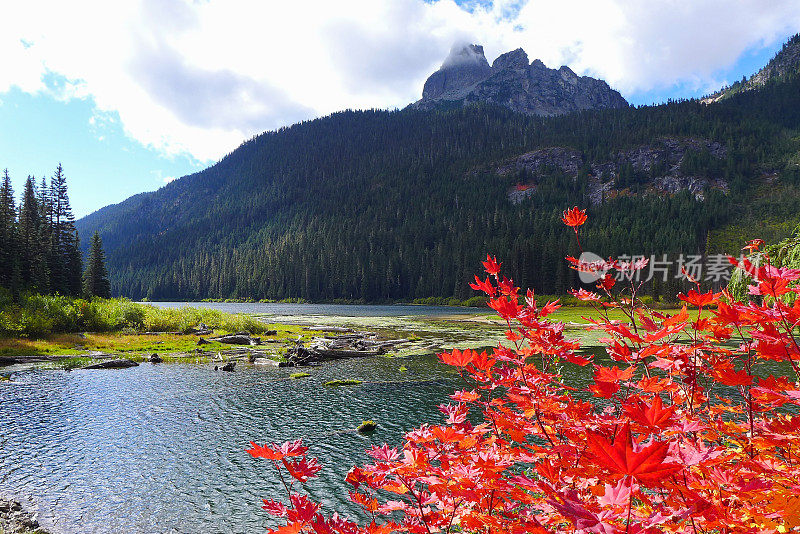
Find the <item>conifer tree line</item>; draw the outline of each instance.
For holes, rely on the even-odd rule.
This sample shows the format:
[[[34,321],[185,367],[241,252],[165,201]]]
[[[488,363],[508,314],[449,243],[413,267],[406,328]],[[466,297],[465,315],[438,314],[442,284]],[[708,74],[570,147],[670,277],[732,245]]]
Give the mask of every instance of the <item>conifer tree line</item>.
[[[69,199],[66,178],[63,168],[60,163],[49,182],[43,177],[37,187],[35,178],[29,175],[25,183],[18,208],[8,170],[4,170],[0,187],[0,287],[15,297],[22,293],[57,294],[76,297],[110,297],[110,288],[101,241],[98,233],[93,236],[86,272],[84,272],[79,237]]]
[[[497,256],[516,285],[545,294],[562,294],[580,282],[562,258],[580,253],[560,219],[562,211],[573,206],[588,207],[590,218],[581,231],[601,255],[697,255],[736,254],[748,239],[760,237],[773,242],[786,236],[775,233],[800,217],[800,81],[800,77],[741,93],[708,107],[697,101],[672,102],[664,105],[577,113],[558,117],[530,117],[485,104],[438,111],[347,111],[254,137],[210,168],[96,212],[76,222],[83,236],[102,230],[113,292],[135,299],[184,300],[215,298],[393,301],[429,297],[469,298],[475,294],[468,286],[488,252]],[[649,146],[659,139],[714,141],[727,148],[722,158],[705,151],[689,152],[680,169],[693,178],[725,181],[728,191],[709,189],[701,200],[687,190],[669,194],[650,194],[652,180],[667,174],[666,162],[648,173],[622,165],[615,188],[625,192],[592,202],[588,177],[591,164],[615,161],[619,152]],[[496,169],[528,151],[559,147],[580,152],[585,167],[570,175],[557,167],[537,170],[535,175],[499,174]],[[664,281],[643,288],[654,297],[675,297],[681,278],[679,268]],[[508,201],[509,188],[533,182],[536,190],[519,204]]]

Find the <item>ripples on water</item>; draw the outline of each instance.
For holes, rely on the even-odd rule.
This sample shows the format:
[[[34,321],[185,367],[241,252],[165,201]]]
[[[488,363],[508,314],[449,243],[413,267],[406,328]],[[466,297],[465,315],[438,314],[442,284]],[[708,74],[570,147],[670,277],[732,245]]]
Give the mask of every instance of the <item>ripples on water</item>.
[[[144,365],[126,370],[56,371],[25,371],[14,374],[12,383],[0,383],[0,493],[29,497],[29,507],[41,510],[43,524],[58,533],[256,533],[278,524],[260,507],[262,498],[286,498],[270,464],[245,454],[249,441],[278,442],[301,437],[325,467],[307,488],[329,513],[356,515],[358,509],[350,503],[344,478],[350,467],[369,461],[365,451],[371,443],[401,445],[403,433],[425,422],[436,423],[444,419],[436,407],[464,385],[454,369],[439,364],[432,355],[407,358],[368,358],[330,362],[311,370],[312,377],[290,381],[287,376],[296,370],[239,364],[235,373],[214,372],[209,365]],[[441,346],[494,346],[502,336],[503,328],[480,325],[445,323],[419,319],[453,314],[454,308],[421,306],[368,306],[202,303],[206,307],[271,316],[269,320],[344,325],[356,328],[386,327],[403,336],[418,333],[431,349]],[[591,371],[565,370],[572,386],[585,386]],[[346,378],[377,382],[345,387],[323,387],[325,381]],[[380,427],[369,437],[353,431],[364,419],[374,419]],[[182,303],[158,303],[168,308]]]
[[[372,443],[401,444],[402,433],[422,423],[442,420],[437,408],[459,384],[460,378],[430,357],[407,359],[376,358],[333,362],[311,370],[312,378],[286,380],[292,369],[239,365],[234,373],[213,372],[207,365],[144,365],[126,370],[27,371],[14,374],[12,383],[0,383],[0,492],[29,495],[54,531],[68,533],[154,533],[257,532],[274,523],[260,507],[262,497],[281,497],[281,489],[268,462],[255,460],[243,451],[250,441],[267,442],[303,437],[325,468],[307,489],[330,510],[354,513],[343,478],[350,466],[366,462],[365,450]],[[412,383],[380,383],[343,387],[323,387],[324,382],[338,378],[359,378],[365,380],[425,381]],[[369,438],[351,431],[367,418],[379,422],[379,429]],[[405,364],[407,372],[397,370]]]

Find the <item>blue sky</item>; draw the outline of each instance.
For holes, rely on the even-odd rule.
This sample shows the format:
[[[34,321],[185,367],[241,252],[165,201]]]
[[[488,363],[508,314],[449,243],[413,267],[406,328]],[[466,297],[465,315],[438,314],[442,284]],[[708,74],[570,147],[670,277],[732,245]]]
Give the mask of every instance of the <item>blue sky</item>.
[[[27,175],[49,176],[60,161],[67,175],[73,209],[78,217],[208,166],[256,133],[347,108],[399,108],[419,98],[424,80],[445,58],[453,42],[483,43],[489,63],[500,53],[519,47],[554,68],[567,63],[575,72],[604,78],[635,106],[701,95],[755,72],[775,54],[788,37],[800,29],[800,5],[793,1],[717,0],[635,2],[630,0],[504,0],[472,2],[445,0],[345,0],[336,3],[299,0],[290,4],[239,0],[139,0],[62,2],[37,0],[4,9],[0,27],[0,168],[8,168],[18,195]]]
[[[7,126],[0,129],[0,166],[9,170],[17,196],[21,196],[23,185],[28,175],[35,176],[37,185],[43,175],[49,179],[59,162],[63,165],[68,181],[71,204],[76,215],[80,217],[106,205],[116,203],[140,192],[157,189],[172,178],[189,174],[206,166],[189,155],[166,155],[155,148],[148,148],[125,134],[118,120],[110,119],[101,122],[94,118],[94,104],[91,98],[61,101],[48,94],[29,95],[15,89],[2,96],[0,107],[0,123]]]

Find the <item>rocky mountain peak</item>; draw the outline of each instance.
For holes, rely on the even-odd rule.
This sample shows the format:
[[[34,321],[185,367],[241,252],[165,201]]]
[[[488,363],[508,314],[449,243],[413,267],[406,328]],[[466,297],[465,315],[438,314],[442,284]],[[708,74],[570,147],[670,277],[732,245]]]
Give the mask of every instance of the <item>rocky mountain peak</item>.
[[[454,46],[440,68],[428,78],[423,88],[422,99],[412,105],[420,109],[433,109],[439,106],[449,107],[455,103],[464,105],[476,102],[495,103],[526,114],[550,116],[589,109],[628,107],[627,102],[619,93],[611,89],[604,81],[575,74],[569,67],[563,66],[559,69],[548,69],[539,58],[530,63],[526,52],[520,48],[500,55],[490,67],[481,45],[470,44]]]
[[[464,65],[489,66],[488,62],[485,57],[482,45],[468,44],[457,45],[452,47],[448,56],[442,64],[442,69],[462,66]]]
[[[516,49],[516,50],[502,54],[492,63],[492,69],[496,71],[503,69],[527,69],[529,66],[529,60],[526,52],[521,48]]]
[[[423,99],[436,99],[445,98],[449,100],[458,99],[466,89],[489,76],[492,70],[484,55],[483,47],[474,44],[454,46],[438,71],[432,74],[425,83],[423,90]]]

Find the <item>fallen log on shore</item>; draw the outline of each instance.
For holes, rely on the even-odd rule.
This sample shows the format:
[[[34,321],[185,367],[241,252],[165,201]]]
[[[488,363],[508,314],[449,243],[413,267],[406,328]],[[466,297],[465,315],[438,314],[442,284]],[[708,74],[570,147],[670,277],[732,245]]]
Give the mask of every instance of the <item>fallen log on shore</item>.
[[[338,336],[322,337],[314,337],[306,347],[300,340],[287,352],[286,359],[289,365],[309,365],[316,362],[330,360],[374,356],[385,354],[388,349],[397,345],[408,342],[408,339],[386,340],[377,340],[377,334],[370,332],[356,332]]]
[[[112,360],[108,360],[93,364],[82,367],[81,369],[87,370],[90,369],[120,369],[138,366],[139,364],[131,360],[127,359],[116,359]]]

